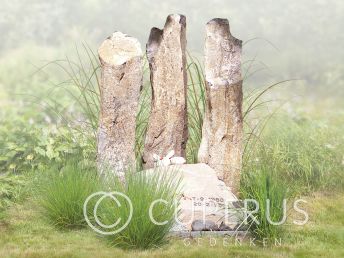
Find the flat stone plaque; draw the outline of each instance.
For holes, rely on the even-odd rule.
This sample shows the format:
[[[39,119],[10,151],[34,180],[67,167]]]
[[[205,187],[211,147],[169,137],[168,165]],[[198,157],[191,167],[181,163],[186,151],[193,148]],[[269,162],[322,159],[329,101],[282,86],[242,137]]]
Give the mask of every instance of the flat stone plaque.
[[[173,171],[177,176],[181,176],[182,182],[182,186],[180,204],[179,203],[180,214],[173,231],[191,230],[191,223],[197,220],[212,221],[220,228],[221,223],[226,225],[233,229],[240,223],[240,209],[235,208],[234,203],[238,202],[238,198],[233,194],[231,190],[223,181],[219,180],[215,171],[207,165],[203,163],[199,163],[195,164],[174,165],[157,169],[161,173],[168,173]]]

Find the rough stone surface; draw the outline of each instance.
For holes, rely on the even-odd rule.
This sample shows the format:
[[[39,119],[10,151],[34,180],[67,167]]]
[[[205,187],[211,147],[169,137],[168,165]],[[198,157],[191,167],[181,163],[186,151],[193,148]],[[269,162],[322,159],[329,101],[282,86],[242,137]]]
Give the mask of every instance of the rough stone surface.
[[[185,150],[187,139],[187,124],[186,95],[187,89],[186,56],[185,52],[186,44],[186,18],[182,15],[168,15],[163,31],[157,28],[152,28],[147,45],[147,55],[151,74],[152,98],[152,107],[145,142],[143,158],[144,168],[150,168],[154,166],[153,157],[154,153],[162,157],[166,155],[169,151],[174,150],[176,156],[185,157]]]
[[[192,239],[198,237],[213,237],[211,236],[218,237],[216,236],[223,237],[234,237],[235,239],[239,239],[242,241],[249,235],[247,231],[233,231],[235,230],[229,231],[194,231],[184,230],[182,231],[170,231],[169,235],[174,237],[178,237],[183,238],[183,239],[188,238]]]
[[[202,221],[204,220],[196,220],[192,222],[191,227],[192,231],[218,231],[219,228],[218,227],[215,222],[208,220]]]
[[[223,222],[221,222],[220,226],[218,228],[219,231],[231,231],[234,230]]]
[[[192,230],[192,222],[199,220],[204,221],[211,221],[217,225],[218,227],[222,222],[233,228],[239,223],[242,216],[242,213],[233,206],[233,202],[238,201],[237,197],[233,194],[223,181],[219,180],[216,173],[212,168],[205,164],[200,163],[196,164],[172,165],[167,167],[162,167],[158,169],[150,169],[151,173],[168,173],[175,172],[176,176],[180,176],[182,181],[181,198],[179,205],[180,213],[178,217],[178,220],[172,230],[174,231]]]
[[[206,163],[216,171],[219,178],[225,182],[231,189],[234,193],[238,193],[240,182],[240,173],[242,165],[243,118],[242,117],[242,87],[241,64],[242,41],[235,38],[230,34],[229,24],[227,19],[214,19],[206,24],[205,57],[206,100],[206,106],[204,122],[202,130],[202,139],[198,155],[199,162]]]
[[[116,32],[103,42],[98,51],[101,67],[101,86],[100,90],[101,100],[101,107],[99,124],[97,141],[98,163],[101,170],[103,171],[104,167],[112,169],[117,175],[123,175],[128,166],[135,164],[135,155],[134,151],[135,139],[135,123],[140,91],[142,84],[142,78],[143,74],[142,67],[142,52],[140,44],[137,39],[124,34],[120,32]]]

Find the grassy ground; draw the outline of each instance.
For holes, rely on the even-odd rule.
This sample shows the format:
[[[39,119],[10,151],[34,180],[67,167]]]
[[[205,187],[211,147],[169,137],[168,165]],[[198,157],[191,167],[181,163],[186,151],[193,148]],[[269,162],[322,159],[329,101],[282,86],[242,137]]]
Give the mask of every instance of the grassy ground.
[[[27,201],[22,204],[13,205],[7,212],[7,219],[0,223],[0,257],[130,257],[223,257],[227,256],[242,257],[344,257],[344,216],[344,197],[342,193],[335,193],[329,194],[317,193],[304,199],[308,201],[307,210],[310,215],[310,222],[302,227],[294,226],[288,227],[287,234],[283,237],[281,246],[274,246],[274,240],[267,240],[267,246],[263,248],[262,243],[253,241],[257,246],[251,246],[248,238],[241,246],[235,243],[234,239],[226,239],[224,246],[222,238],[211,239],[205,236],[201,239],[171,239],[169,243],[158,249],[146,251],[127,251],[110,246],[104,241],[88,230],[58,231],[41,217],[32,201]]]

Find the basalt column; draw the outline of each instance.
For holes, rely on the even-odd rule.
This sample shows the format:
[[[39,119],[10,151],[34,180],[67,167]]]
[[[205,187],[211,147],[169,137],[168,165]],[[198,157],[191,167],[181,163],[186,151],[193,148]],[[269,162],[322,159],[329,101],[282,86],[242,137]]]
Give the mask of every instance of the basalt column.
[[[206,163],[216,171],[219,178],[225,182],[231,189],[234,193],[238,193],[240,182],[240,173],[242,165],[243,133],[242,102],[242,85],[241,64],[242,42],[231,35],[228,20],[226,19],[214,19],[206,24],[205,57],[206,102],[205,116],[202,131],[202,140],[198,155],[199,162]]]
[[[128,167],[135,165],[135,155],[134,151],[135,141],[135,123],[138,106],[139,95],[142,84],[142,78],[143,74],[142,67],[142,53],[140,44],[137,39],[124,34],[120,32],[116,32],[103,42],[98,51],[101,67],[101,81],[100,83],[101,107],[97,141],[98,163],[101,170],[110,169],[117,175],[122,176]]]
[[[164,156],[171,150],[175,150],[175,155],[185,157],[185,150],[187,139],[187,114],[186,105],[187,101],[186,97],[187,87],[186,60],[185,50],[186,46],[186,18],[182,15],[168,15],[163,31],[157,28],[152,28],[147,45],[147,56],[151,74],[150,78],[152,91],[152,104],[146,136],[144,150],[143,161],[145,169],[153,166],[153,154]]]

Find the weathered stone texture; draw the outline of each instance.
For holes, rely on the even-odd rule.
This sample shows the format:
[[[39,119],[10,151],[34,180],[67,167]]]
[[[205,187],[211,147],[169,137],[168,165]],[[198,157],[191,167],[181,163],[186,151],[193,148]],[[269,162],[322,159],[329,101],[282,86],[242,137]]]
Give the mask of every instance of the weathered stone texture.
[[[203,163],[194,164],[174,165],[155,169],[146,170],[147,175],[156,173],[173,174],[177,180],[181,179],[180,197],[178,209],[179,210],[178,221],[181,222],[174,226],[173,231],[184,230],[192,230],[192,222],[199,220],[211,221],[218,226],[224,223],[225,224],[233,228],[240,222],[241,213],[234,214],[235,209],[234,204],[239,200],[231,191],[229,187],[222,181],[218,179],[215,170]],[[215,227],[211,229],[215,231]]]
[[[112,36],[105,40],[100,47],[98,51],[101,67],[101,85],[100,89],[101,101],[100,103],[101,107],[97,141],[98,161],[99,166],[103,171],[105,167],[112,169],[118,175],[123,175],[126,170],[129,166],[135,165],[135,155],[134,151],[135,139],[135,123],[140,91],[142,84],[142,78],[143,74],[142,67],[142,52],[140,44],[137,39],[126,35],[120,32],[115,32]]]
[[[186,44],[186,18],[182,15],[169,15],[167,19],[163,30],[156,28],[152,28],[147,45],[147,55],[151,74],[152,100],[152,106],[145,142],[143,160],[145,168],[153,167],[153,155],[154,153],[160,156],[165,156],[170,150],[174,150],[176,156],[185,157],[185,150],[187,139],[187,124],[186,95],[187,89],[186,56],[185,52]]]
[[[234,193],[238,193],[240,182],[240,173],[242,165],[243,124],[242,111],[242,87],[241,64],[242,41],[235,38],[230,34],[229,24],[227,19],[214,19],[206,24],[205,57],[206,100],[206,108],[204,122],[202,130],[202,139],[198,157],[199,161],[207,164],[217,172],[218,177],[228,185]]]

